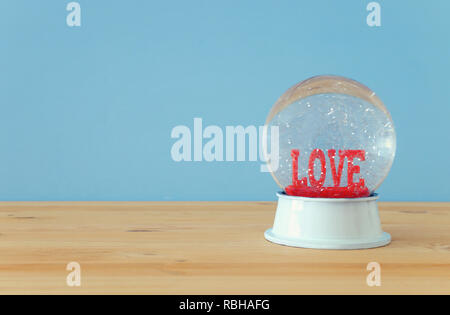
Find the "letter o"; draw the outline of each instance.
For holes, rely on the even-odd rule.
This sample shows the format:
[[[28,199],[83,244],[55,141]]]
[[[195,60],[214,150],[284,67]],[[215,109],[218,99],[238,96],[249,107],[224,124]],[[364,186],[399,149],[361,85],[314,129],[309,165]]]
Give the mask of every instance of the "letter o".
[[[318,188],[323,186],[326,178],[326,164],[325,155],[323,151],[319,149],[316,149],[312,151],[312,152],[309,159],[308,171],[309,179],[311,186],[314,187]],[[321,175],[319,180],[316,180],[315,176],[314,175],[314,171],[315,161],[317,158],[320,160],[321,166]]]

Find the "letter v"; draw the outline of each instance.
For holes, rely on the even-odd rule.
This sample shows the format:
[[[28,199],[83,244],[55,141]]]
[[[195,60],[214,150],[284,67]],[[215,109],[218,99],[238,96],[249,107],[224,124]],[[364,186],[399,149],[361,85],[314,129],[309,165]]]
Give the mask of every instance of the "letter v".
[[[339,187],[340,185],[341,177],[343,169],[343,164],[345,159],[345,155],[343,151],[339,150],[339,164],[337,173],[336,170],[335,160],[336,150],[332,149],[330,149],[329,151],[328,149],[328,154],[330,161],[331,168],[334,185],[335,187]]]

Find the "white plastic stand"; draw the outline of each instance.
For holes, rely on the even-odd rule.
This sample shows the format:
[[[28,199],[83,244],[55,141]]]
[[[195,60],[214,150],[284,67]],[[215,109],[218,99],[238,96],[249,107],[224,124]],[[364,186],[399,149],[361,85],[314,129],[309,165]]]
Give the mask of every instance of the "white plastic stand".
[[[265,238],[274,243],[296,247],[320,249],[366,249],[384,246],[390,243],[391,235],[382,231],[377,204],[378,195],[364,198],[313,198],[290,196],[283,193],[277,193],[279,200],[273,227],[265,232]]]

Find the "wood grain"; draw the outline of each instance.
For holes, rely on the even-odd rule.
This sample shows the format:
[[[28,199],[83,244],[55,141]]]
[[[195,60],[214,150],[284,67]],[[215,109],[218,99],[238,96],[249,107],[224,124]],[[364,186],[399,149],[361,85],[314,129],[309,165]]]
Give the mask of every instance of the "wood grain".
[[[380,212],[384,229],[393,235],[393,243],[385,248],[354,251],[326,251],[291,248],[268,243],[262,233],[272,225],[276,204],[269,202],[158,202],[134,203],[114,202],[92,203],[22,203],[2,202],[0,206],[0,294],[46,294],[50,293],[69,294],[93,294],[100,293],[123,294],[301,294],[305,293],[400,294],[450,294],[450,203],[380,203]],[[381,263],[382,287],[367,287],[367,264],[373,261]],[[66,265],[73,261],[81,264],[82,287],[68,287]]]

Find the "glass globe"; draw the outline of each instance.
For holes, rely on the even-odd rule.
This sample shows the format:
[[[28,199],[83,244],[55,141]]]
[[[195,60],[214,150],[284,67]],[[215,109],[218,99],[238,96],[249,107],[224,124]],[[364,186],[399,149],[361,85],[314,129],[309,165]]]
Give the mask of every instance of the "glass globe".
[[[355,81],[340,76],[317,76],[299,83],[291,88],[281,96],[271,110],[266,121],[263,145],[265,153],[269,152],[274,140],[278,140],[279,151],[277,163],[273,163],[273,155],[268,166],[276,182],[289,195],[326,198],[345,198],[366,197],[374,193],[386,177],[394,160],[396,148],[396,134],[391,116],[382,102],[370,89]],[[274,127],[278,128],[279,139],[271,139],[272,133],[267,131]]]

